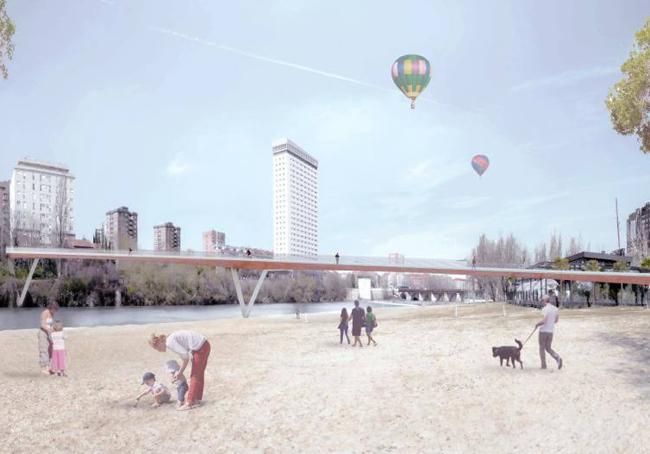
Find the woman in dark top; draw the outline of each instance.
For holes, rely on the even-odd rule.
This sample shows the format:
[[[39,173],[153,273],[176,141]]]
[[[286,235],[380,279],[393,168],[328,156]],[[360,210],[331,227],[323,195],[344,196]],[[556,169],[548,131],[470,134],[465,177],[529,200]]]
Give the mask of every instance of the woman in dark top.
[[[346,307],[345,309],[344,307],[341,312],[340,318],[340,322],[338,327],[340,331],[340,342],[342,345],[343,341],[343,336],[345,335],[348,344],[350,344],[350,340],[348,334],[348,322],[349,318]]]
[[[359,301],[355,299],[354,303],[355,307],[351,310],[352,328],[352,334],[355,338],[353,346],[359,345],[359,348],[363,346],[362,342],[360,339],[361,334],[361,330],[364,324],[365,320],[365,313],[363,308],[359,307]]]

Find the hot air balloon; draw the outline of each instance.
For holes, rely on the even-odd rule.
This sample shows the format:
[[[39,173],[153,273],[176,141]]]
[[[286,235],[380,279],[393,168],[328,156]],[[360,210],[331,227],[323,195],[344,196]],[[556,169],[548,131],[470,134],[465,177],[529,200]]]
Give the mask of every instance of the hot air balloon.
[[[476,173],[480,176],[488,169],[489,165],[489,160],[487,156],[478,154],[474,156],[471,161],[471,164]]]
[[[425,58],[418,55],[404,55],[396,60],[393,64],[391,68],[392,79],[397,86],[411,101],[411,108],[415,109],[415,100],[426,87],[430,80],[430,62]]]

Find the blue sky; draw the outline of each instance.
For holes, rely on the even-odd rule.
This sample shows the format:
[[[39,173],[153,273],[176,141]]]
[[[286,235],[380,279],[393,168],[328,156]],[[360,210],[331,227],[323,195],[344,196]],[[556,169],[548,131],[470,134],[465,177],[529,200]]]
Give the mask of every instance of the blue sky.
[[[225,230],[229,244],[272,248],[272,140],[288,136],[320,161],[320,250],[321,254],[382,255],[397,251],[412,256],[457,258],[466,256],[480,234],[512,233],[532,247],[555,231],[580,237],[595,250],[616,248],[614,197],[618,197],[622,215],[650,200],[650,157],[639,152],[635,139],[616,135],[603,102],[632,46],[634,32],[642,26],[650,11],[647,1],[400,2],[366,1],[250,1],[76,0],[52,1],[8,0],[8,11],[18,26],[9,81],[0,81],[0,178],[8,178],[17,160],[27,156],[66,164],[77,177],[76,235],[90,237],[108,210],[125,204],[140,214],[140,248],[152,248],[152,226],[169,220],[181,226],[183,247],[200,249],[202,230]],[[432,79],[414,111],[392,82],[389,71],[393,60],[406,53],[424,54],[432,64]],[[470,159],[476,153],[489,155],[492,165],[481,180],[471,170]]]

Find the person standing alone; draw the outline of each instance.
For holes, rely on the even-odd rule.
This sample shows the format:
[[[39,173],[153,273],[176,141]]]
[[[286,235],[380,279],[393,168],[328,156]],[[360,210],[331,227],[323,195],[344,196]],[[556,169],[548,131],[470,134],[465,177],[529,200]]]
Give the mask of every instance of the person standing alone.
[[[542,309],[543,319],[534,326],[540,327],[539,338],[539,350],[542,369],[547,369],[545,352],[548,352],[556,361],[558,365],[558,369],[562,369],[563,364],[562,359],[552,348],[553,333],[555,324],[559,321],[559,309],[550,303],[550,298],[547,294],[542,297]]]

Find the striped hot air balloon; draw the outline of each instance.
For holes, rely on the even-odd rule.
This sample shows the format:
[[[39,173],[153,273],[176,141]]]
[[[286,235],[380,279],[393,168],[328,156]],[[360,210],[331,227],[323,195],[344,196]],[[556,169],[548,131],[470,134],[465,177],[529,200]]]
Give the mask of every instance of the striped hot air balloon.
[[[426,87],[430,80],[430,62],[425,58],[418,55],[404,55],[396,60],[393,64],[391,68],[392,79],[397,86],[411,101],[411,108],[415,109],[415,100]]]
[[[480,176],[488,169],[489,165],[489,160],[487,156],[479,154],[474,156],[471,161],[471,164],[476,173]]]

